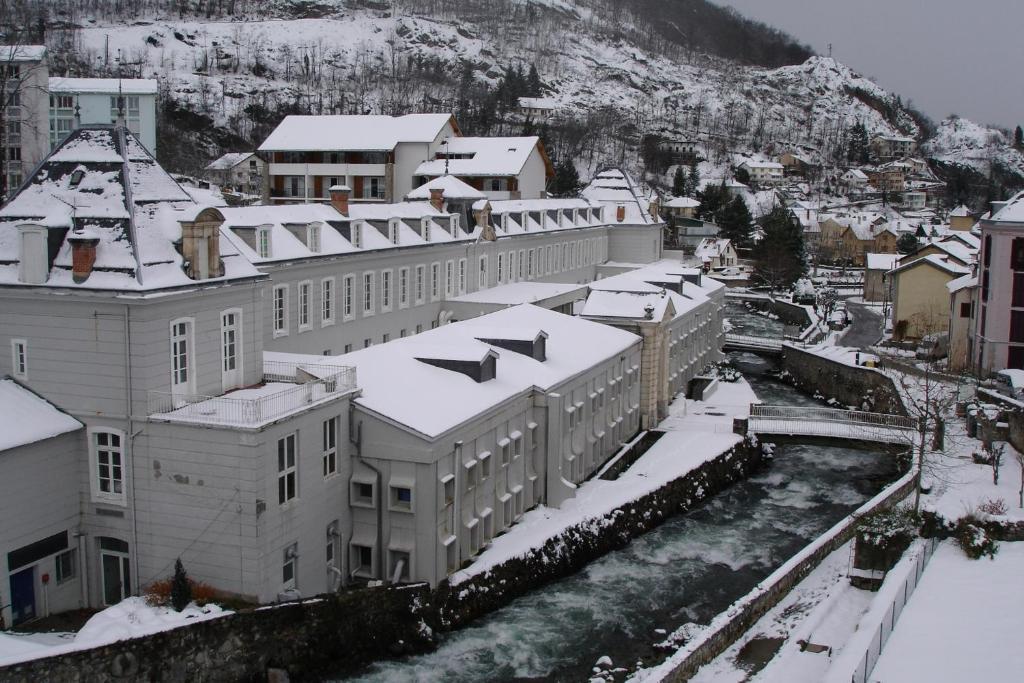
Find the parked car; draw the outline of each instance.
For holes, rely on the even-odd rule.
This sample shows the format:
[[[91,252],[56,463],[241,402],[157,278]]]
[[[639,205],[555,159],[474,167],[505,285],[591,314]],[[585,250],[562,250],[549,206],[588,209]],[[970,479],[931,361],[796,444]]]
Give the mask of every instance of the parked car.
[[[924,336],[917,348],[915,353],[915,357],[920,360],[938,360],[946,357],[948,352],[948,333],[938,333]]]
[[[999,393],[1015,399],[1024,399],[1024,370],[1010,369],[997,371],[990,379],[982,384],[985,385]]]

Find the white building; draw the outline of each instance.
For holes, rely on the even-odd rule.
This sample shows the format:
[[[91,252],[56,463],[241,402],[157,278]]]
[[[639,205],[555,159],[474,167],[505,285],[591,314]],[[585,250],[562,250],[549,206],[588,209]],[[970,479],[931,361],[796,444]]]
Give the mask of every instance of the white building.
[[[0,190],[0,201],[14,193],[48,151],[46,93],[48,73],[46,63],[46,48],[42,46],[23,45],[19,46],[0,46],[0,68],[8,72],[5,81],[7,103],[4,109],[5,124],[0,130],[0,171],[3,177],[5,191]]]
[[[738,255],[730,239],[720,238],[704,238],[695,249],[695,256],[706,270],[736,266],[738,262]]]
[[[248,152],[240,153],[226,153],[206,166],[206,172],[208,179],[222,188],[250,194],[260,194],[263,190],[263,182],[266,176],[266,162],[254,153]]]
[[[49,124],[50,146],[54,146],[76,128],[82,125],[99,124],[114,124],[122,115],[126,126],[152,154],[156,155],[156,98],[158,85],[156,79],[76,78],[49,77]]]
[[[415,176],[425,183],[428,179],[449,175],[455,176],[474,188],[483,191],[491,200],[524,199],[536,199],[545,197],[547,180],[554,176],[554,169],[539,138],[535,136],[522,137],[451,137],[444,141],[433,160],[423,162],[415,169]]]
[[[519,111],[528,118],[535,121],[546,121],[552,118],[557,112],[558,106],[555,98],[545,97],[520,97],[518,100]]]
[[[744,170],[748,173],[751,182],[760,185],[772,185],[780,183],[784,180],[784,166],[777,162],[753,160],[748,159],[740,163],[737,168]]]

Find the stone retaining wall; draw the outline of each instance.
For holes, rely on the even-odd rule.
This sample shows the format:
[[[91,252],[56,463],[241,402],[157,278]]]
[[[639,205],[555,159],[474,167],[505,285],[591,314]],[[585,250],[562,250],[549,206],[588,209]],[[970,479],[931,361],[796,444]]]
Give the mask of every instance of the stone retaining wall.
[[[165,683],[191,683],[265,680],[268,668],[286,669],[293,681],[317,679],[322,675],[344,673],[381,658],[430,650],[434,645],[428,586],[422,584],[402,587],[354,590],[304,601],[240,612],[168,631],[81,651],[38,659],[0,669],[0,683],[30,683],[40,681],[66,681],[97,683],[136,681],[159,681]]]
[[[890,378],[874,369],[849,365],[808,352],[790,345],[783,345],[781,367],[790,383],[809,393],[820,392],[828,398],[834,398],[845,405],[860,408],[867,402],[870,411],[900,415],[907,415],[895,385]]]
[[[893,506],[905,498],[914,490],[916,474],[908,473],[892,484],[850,516],[839,523],[764,580],[749,594],[735,603],[718,617],[693,641],[684,646],[682,650],[652,676],[644,676],[643,680],[685,681],[692,677],[700,667],[710,662],[728,648],[766,613],[781,601],[788,593],[829,555],[853,537],[859,518],[873,511]]]
[[[514,599],[550,582],[573,574],[595,559],[624,546],[631,540],[658,526],[670,517],[690,509],[753,472],[762,464],[761,448],[742,441],[736,446],[678,479],[606,515],[569,528],[524,556],[515,558],[454,586],[443,584],[437,589],[436,600],[441,628],[454,629],[503,606]]]

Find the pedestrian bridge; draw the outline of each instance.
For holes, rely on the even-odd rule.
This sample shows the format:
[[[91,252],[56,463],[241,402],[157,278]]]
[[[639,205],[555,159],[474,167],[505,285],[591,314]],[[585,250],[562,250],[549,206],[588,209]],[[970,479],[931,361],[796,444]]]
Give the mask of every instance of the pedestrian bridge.
[[[914,442],[917,429],[915,421],[911,418],[895,415],[838,409],[751,404],[748,422],[748,433],[829,437],[897,444],[909,446]]]
[[[725,337],[724,347],[726,350],[781,352],[783,339],[779,337],[762,337],[750,335],[727,333]]]

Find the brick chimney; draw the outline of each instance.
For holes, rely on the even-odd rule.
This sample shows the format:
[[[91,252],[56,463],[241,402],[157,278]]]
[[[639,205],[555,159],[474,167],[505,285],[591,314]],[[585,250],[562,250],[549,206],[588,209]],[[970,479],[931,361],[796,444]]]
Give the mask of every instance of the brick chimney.
[[[349,200],[351,191],[349,187],[344,185],[334,185],[329,188],[331,205],[342,215],[347,217],[349,214]]]
[[[444,196],[444,188],[432,188],[430,191],[430,204],[438,211],[443,211],[444,201],[443,194]]]
[[[67,240],[71,243],[72,255],[72,269],[73,281],[79,284],[85,282],[91,274],[94,266],[99,238],[91,231],[84,230],[80,232],[72,232]]]
[[[617,206],[616,213],[616,220],[619,222],[623,222],[625,218],[625,206],[621,204]]]

